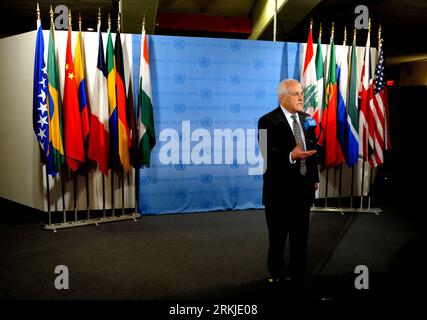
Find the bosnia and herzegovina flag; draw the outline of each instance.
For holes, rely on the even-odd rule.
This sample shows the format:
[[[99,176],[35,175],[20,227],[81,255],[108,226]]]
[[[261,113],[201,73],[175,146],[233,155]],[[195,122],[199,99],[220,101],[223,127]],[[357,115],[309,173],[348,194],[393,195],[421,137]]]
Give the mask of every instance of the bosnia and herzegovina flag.
[[[100,26],[98,26],[99,40],[98,54],[97,67],[95,75],[95,80],[93,90],[93,98],[91,106],[91,121],[88,148],[88,157],[97,162],[100,170],[105,176],[108,176],[109,162],[109,117],[108,104],[107,81],[107,75],[102,38],[102,34],[100,30]]]
[[[150,163],[151,150],[154,148],[156,142],[155,139],[154,120],[152,104],[151,87],[149,56],[147,40],[145,30],[143,27],[141,38],[141,46],[140,67],[139,84],[138,107],[139,134],[138,153],[138,162],[140,166],[145,166],[149,167]]]
[[[49,141],[50,137],[49,130],[49,114],[47,105],[48,103],[48,77],[44,57],[44,40],[42,28],[40,20],[37,21],[38,27],[36,42],[34,68],[33,97],[33,128],[41,150],[42,157],[42,161],[46,163],[48,173],[55,177],[56,173],[53,163],[52,157],[49,151]]]
[[[84,140],[86,140],[90,129],[88,99],[86,93],[86,85],[84,71],[84,64],[82,47],[81,42],[81,31],[79,31],[75,51],[74,64],[75,68],[75,72],[76,80],[78,88],[78,93],[80,112],[81,124],[82,128],[82,132]]]
[[[107,90],[108,94],[109,116],[109,125],[110,147],[110,164],[111,168],[117,171],[119,170],[120,159],[118,152],[118,113],[116,95],[116,70],[113,45],[110,30],[108,31],[107,48]]]
[[[131,145],[129,127],[127,123],[126,112],[126,95],[125,84],[124,71],[123,56],[120,33],[119,30],[116,35],[115,44],[116,78],[117,109],[118,115],[118,121],[117,125],[118,129],[118,151],[121,164],[127,173],[131,168],[130,158],[129,153],[129,149]]]
[[[65,162],[65,157],[64,146],[62,109],[59,74],[56,58],[54,39],[54,25],[51,24],[48,49],[48,84],[49,98],[48,102],[50,121],[50,136],[49,141],[50,153],[52,154],[55,170],[58,173]]]
[[[71,49],[71,27],[69,24],[66,53],[65,68],[64,93],[63,100],[65,143],[65,151],[66,161],[72,171],[75,171],[84,163],[85,159],[83,136],[80,116],[79,99],[78,101],[77,85],[74,66]]]

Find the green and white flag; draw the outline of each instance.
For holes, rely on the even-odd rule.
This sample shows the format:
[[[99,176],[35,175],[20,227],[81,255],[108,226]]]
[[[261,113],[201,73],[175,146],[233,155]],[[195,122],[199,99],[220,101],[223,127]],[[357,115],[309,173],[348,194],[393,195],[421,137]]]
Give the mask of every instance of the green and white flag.
[[[319,34],[316,55],[316,71],[317,93],[317,100],[316,98],[317,103],[314,112],[313,117],[316,121],[318,125],[316,126],[315,131],[317,138],[320,134],[320,124],[322,115],[322,111],[324,100],[324,62],[322,50],[321,40],[321,36]]]
[[[149,56],[146,32],[144,27],[142,31],[141,42],[140,71],[139,80],[138,111],[139,130],[138,153],[138,162],[139,166],[143,166],[150,167],[150,159],[151,151],[154,147],[156,142],[155,139],[155,135],[153,111],[152,103],[151,86],[150,73]]]

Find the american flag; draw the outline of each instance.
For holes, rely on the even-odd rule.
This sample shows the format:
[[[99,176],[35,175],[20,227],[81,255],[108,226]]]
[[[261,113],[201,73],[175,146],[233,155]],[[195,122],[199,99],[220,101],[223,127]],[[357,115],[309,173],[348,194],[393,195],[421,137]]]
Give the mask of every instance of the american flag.
[[[385,90],[384,67],[383,40],[380,38],[378,58],[374,78],[374,85],[373,96],[369,104],[373,116],[374,122],[373,134],[374,140],[374,153],[369,159],[370,167],[376,167],[384,162],[384,157],[385,139],[389,141],[388,136],[388,131],[386,127],[387,106],[387,102]]]

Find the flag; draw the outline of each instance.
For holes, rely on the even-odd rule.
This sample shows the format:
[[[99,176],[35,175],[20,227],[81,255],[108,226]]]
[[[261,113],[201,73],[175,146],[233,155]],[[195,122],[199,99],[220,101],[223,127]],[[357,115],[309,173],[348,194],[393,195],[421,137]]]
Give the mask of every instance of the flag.
[[[141,39],[140,73],[139,78],[139,87],[138,108],[139,112],[138,116],[139,128],[139,138],[138,149],[139,165],[149,167],[150,163],[150,154],[155,145],[155,135],[153,111],[152,105],[151,86],[149,56],[147,37],[145,33],[145,29],[143,29]]]
[[[123,56],[120,32],[117,32],[115,42],[115,51],[116,73],[116,79],[115,79],[117,99],[118,123],[118,151],[121,164],[124,170],[128,173],[131,168],[129,152],[130,142],[130,134],[126,114],[126,95],[125,84],[124,71]]]
[[[108,176],[109,162],[109,127],[107,81],[107,76],[103,45],[102,34],[98,26],[99,40],[97,66],[95,74],[95,79],[92,98],[92,104],[89,139],[88,146],[88,157],[98,163],[100,171],[106,176]]]
[[[337,110],[337,135],[340,147],[343,153],[343,155],[347,154],[347,145],[345,137],[346,137],[348,131],[347,118],[347,112],[346,108],[348,96],[348,48],[344,43],[341,49],[341,53],[339,58],[339,62],[337,66],[338,88],[337,99],[338,97]]]
[[[77,85],[74,66],[71,49],[71,27],[69,26],[66,52],[65,67],[64,92],[63,102],[65,142],[65,151],[66,161],[72,171],[76,171],[85,161],[82,127],[81,124]]]
[[[321,112],[324,100],[323,101],[324,89],[324,64],[321,43],[321,39],[319,34],[316,55],[316,70],[317,92],[317,98],[316,102],[317,102],[314,112],[313,117],[318,125],[316,126],[315,131],[316,137],[320,137]]]
[[[335,48],[333,38],[331,37],[328,77],[325,94],[325,105],[321,121],[322,129],[320,143],[325,149],[325,164],[327,168],[334,167],[342,163],[344,159],[342,153],[337,137],[337,81]]]
[[[133,92],[132,77],[133,76],[129,75],[129,85],[127,99],[127,121],[129,126],[130,134],[130,144],[129,151],[131,164],[136,168],[138,167],[137,158],[137,146],[138,142],[137,131],[137,127],[135,113]]]
[[[120,160],[118,151],[118,113],[116,95],[116,69],[115,62],[113,45],[112,41],[111,32],[108,30],[107,47],[107,91],[108,95],[109,117],[109,126],[110,148],[110,165],[112,169],[118,171],[120,167]]]
[[[383,52],[382,39],[379,40],[379,50],[377,63],[373,83],[373,94],[370,98],[369,104],[373,119],[374,127],[373,133],[374,143],[374,152],[369,161],[372,167],[376,167],[384,162],[384,155],[383,153],[385,145],[384,133],[385,131],[385,103],[386,101],[384,97],[385,92],[384,65],[384,57]]]
[[[41,150],[42,161],[46,163],[46,167],[49,174],[55,176],[56,172],[53,164],[52,157],[49,151],[49,141],[50,137],[49,132],[49,114],[47,106],[48,102],[48,76],[44,56],[44,40],[42,28],[40,20],[37,21],[38,29],[36,39],[36,43],[34,65],[33,97],[33,128]]]
[[[361,77],[361,87],[359,91],[359,106],[360,110],[359,115],[359,154],[364,161],[368,161],[371,157],[373,153],[373,135],[371,134],[373,131],[373,121],[372,114],[370,111],[369,102],[370,98],[373,94],[371,76],[370,53],[370,33],[368,32],[367,40],[365,48],[364,58],[364,62]]]
[[[353,166],[357,163],[358,157],[358,141],[359,137],[358,133],[359,123],[359,118],[357,100],[357,62],[356,47],[354,41],[353,43],[351,53],[350,76],[349,90],[347,104],[347,128],[345,139],[346,143],[346,147],[344,151],[344,155],[347,163],[349,167]]]
[[[314,55],[312,34],[312,30],[310,27],[305,55],[301,84],[304,92],[304,111],[313,116],[315,108],[317,107],[317,85],[316,70],[315,59]]]
[[[63,131],[64,130],[63,125],[62,109],[59,72],[56,57],[54,39],[54,25],[51,24],[48,49],[48,90],[49,92],[48,107],[50,119],[49,130],[50,128],[49,146],[50,152],[53,158],[54,166],[56,172],[59,172],[62,166],[65,162],[64,142]]]
[[[82,132],[84,140],[86,140],[89,133],[89,124],[90,126],[89,118],[89,114],[88,99],[86,93],[86,85],[84,71],[84,64],[82,47],[81,42],[81,31],[79,31],[75,51],[75,56],[74,60],[75,70],[75,75],[78,88],[78,94],[80,110],[80,116],[81,120]]]

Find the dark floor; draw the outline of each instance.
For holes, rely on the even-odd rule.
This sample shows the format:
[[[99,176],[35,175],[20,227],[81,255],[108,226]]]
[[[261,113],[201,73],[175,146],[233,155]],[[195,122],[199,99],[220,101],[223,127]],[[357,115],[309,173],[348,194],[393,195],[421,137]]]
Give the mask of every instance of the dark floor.
[[[169,316],[170,307],[204,305],[211,302],[251,304],[255,302],[260,309],[259,317],[250,317],[246,319],[261,319],[261,309],[267,319],[277,319],[270,316],[300,302],[326,305],[343,302],[352,304],[375,303],[397,299],[425,299],[427,284],[425,255],[427,244],[424,215],[420,210],[403,206],[383,206],[383,212],[378,215],[366,213],[351,214],[327,213],[311,213],[309,248],[309,270],[311,275],[309,287],[301,292],[289,284],[272,286],[267,283],[266,258],[268,242],[263,210],[257,210],[152,216],[143,216],[135,222],[127,221],[59,230],[58,232],[44,231],[43,227],[47,220],[45,214],[2,200],[0,227],[1,240],[0,245],[0,300],[9,304],[13,310],[34,310],[36,304],[43,311],[53,307],[45,301],[55,300],[61,310],[69,310],[78,301],[77,308],[97,301],[92,308],[118,312],[122,307],[149,310],[159,318],[159,313]],[[59,265],[66,265],[69,271],[69,290],[55,289],[55,268]],[[368,289],[357,290],[355,268],[364,264],[369,270]],[[21,308],[15,301],[25,302],[28,308]]]

